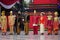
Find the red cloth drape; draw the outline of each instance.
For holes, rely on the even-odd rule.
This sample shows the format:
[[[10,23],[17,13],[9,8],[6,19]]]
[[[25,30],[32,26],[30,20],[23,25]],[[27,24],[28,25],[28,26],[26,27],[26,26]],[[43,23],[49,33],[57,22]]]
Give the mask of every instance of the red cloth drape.
[[[9,9],[13,7],[16,3],[16,2],[20,0],[0,0],[0,5],[4,7],[5,9]]]
[[[58,0],[33,0],[33,4],[57,4]]]
[[[1,2],[6,5],[10,5],[16,2],[17,1],[19,0],[0,0],[0,2]]]

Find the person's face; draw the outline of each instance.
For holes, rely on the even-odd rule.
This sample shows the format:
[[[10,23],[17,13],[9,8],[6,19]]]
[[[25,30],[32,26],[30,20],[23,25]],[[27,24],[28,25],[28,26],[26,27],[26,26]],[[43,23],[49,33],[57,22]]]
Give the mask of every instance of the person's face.
[[[9,14],[12,16],[12,13]]]
[[[20,14],[22,13],[17,13]]]
[[[53,14],[56,16],[58,16],[58,13],[56,12]]]
[[[36,13],[33,14],[36,15]]]
[[[55,18],[56,17],[59,15],[55,14]]]
[[[40,12],[40,16],[43,16],[42,12],[41,14]]]
[[[49,11],[48,14],[52,14],[53,13]]]
[[[24,13],[27,14],[27,12]]]
[[[46,15],[46,13],[43,13],[43,15]]]
[[[36,15],[36,10],[34,10],[34,15]]]
[[[3,17],[5,15],[5,11],[3,11],[2,14]]]

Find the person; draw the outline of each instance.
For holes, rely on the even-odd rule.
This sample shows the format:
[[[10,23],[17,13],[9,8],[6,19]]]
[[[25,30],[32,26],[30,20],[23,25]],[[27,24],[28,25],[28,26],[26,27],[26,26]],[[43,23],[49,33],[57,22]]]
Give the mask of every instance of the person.
[[[43,35],[45,30],[45,25],[44,27],[45,22],[45,18],[43,14],[45,13],[43,12],[40,13],[40,18],[39,22],[40,26],[40,31],[41,35]]]
[[[0,31],[1,29],[1,15],[0,17]]]
[[[44,13],[43,14],[45,20],[45,24],[44,25],[46,31],[47,29],[47,13],[46,12]]]
[[[15,18],[12,11],[10,11],[10,16],[8,16],[8,22],[10,30],[10,34],[8,35],[13,35],[13,31],[14,33],[13,28],[14,28]]]
[[[17,23],[17,34],[18,36],[21,32],[22,31],[24,30],[24,18],[21,13],[22,12],[18,11]]]
[[[58,16],[59,20],[59,30],[60,28],[60,16]]]
[[[24,16],[22,16],[20,22],[20,26],[22,31],[24,31],[24,20],[25,22]]]
[[[1,22],[2,28],[1,26],[2,34],[2,35],[6,35],[7,29],[7,19],[5,15],[5,11],[2,11]]]
[[[18,11],[17,20],[17,28],[16,26],[17,30],[17,35],[19,35],[21,31],[20,22],[21,24],[21,13],[22,12]]]
[[[54,15],[54,19],[53,26],[54,34],[57,35],[58,34],[58,30],[59,26],[58,28],[59,24],[58,12],[55,12]]]
[[[48,30],[48,35],[51,35],[52,34],[53,22],[53,18],[52,20],[53,16],[50,14],[52,14],[49,10],[48,14],[47,18],[48,18],[47,22]]]
[[[34,20],[33,25],[33,29],[34,35],[37,35],[38,33],[38,21],[36,13],[36,10],[34,10],[34,14],[33,18]]]
[[[28,35],[29,31],[29,25],[27,19],[28,15],[26,10],[25,15],[25,20],[24,27],[25,35]]]
[[[17,32],[17,17],[18,17],[16,12],[15,17],[16,15],[15,19],[14,28],[14,34],[18,33]]]

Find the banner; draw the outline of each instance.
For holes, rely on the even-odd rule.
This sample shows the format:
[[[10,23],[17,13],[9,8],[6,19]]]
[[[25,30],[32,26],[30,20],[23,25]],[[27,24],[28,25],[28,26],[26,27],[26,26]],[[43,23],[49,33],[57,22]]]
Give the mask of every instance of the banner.
[[[1,4],[4,8],[8,9],[13,8],[11,7],[15,5],[17,1],[20,1],[18,0],[0,0],[0,6]]]

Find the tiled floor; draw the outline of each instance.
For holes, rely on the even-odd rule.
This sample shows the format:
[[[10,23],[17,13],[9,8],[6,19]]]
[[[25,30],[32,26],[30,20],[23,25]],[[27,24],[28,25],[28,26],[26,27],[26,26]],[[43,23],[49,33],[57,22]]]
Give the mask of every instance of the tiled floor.
[[[7,35],[3,35],[5,36],[1,35],[1,32],[0,35],[0,40],[60,40],[60,35],[47,35],[47,33],[46,31],[44,35],[40,35],[40,33],[37,35],[33,35],[33,32],[31,31],[30,30],[29,35],[24,35],[24,34],[23,30],[20,35],[8,35],[8,32]]]

